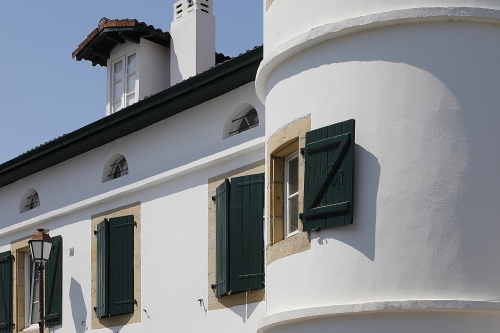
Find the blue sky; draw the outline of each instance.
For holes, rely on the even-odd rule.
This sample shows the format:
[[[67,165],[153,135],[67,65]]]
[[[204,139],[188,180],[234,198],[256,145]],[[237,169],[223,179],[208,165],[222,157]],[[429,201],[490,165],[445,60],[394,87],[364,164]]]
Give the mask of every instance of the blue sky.
[[[92,65],[86,61],[77,62],[70,55],[96,26],[103,15],[111,19],[134,18],[152,25],[165,31],[169,31],[173,15],[172,7],[176,0],[143,0],[139,1],[121,0],[88,0],[84,1],[26,0],[0,0],[0,144],[0,164],[7,161],[40,144],[93,122],[105,116],[106,68]],[[235,56],[262,43],[262,0],[245,1],[239,0],[213,0],[216,19],[216,50],[230,56]]]

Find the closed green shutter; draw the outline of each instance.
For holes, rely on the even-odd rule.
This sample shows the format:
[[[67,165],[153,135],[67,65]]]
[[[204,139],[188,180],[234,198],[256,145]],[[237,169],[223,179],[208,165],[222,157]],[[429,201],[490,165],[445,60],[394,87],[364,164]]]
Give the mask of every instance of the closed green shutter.
[[[52,237],[52,248],[49,260],[46,265],[45,269],[46,273],[45,294],[46,301],[45,306],[45,320],[46,326],[50,327],[62,324],[62,236]]]
[[[7,252],[0,253],[0,333],[10,333],[13,327],[12,316],[12,256],[10,251],[5,251]]]
[[[212,287],[215,291],[215,296],[218,297],[226,294],[229,292],[228,259],[229,259],[228,252],[228,233],[229,211],[230,184],[228,179],[225,180],[216,190],[216,194],[213,198],[216,206],[216,283]]]
[[[354,169],[355,122],[352,118],[351,120],[335,124],[306,133],[305,162],[304,193],[304,211],[301,215],[304,231],[314,231],[353,223]]]
[[[98,318],[104,317],[109,315],[108,297],[109,287],[109,272],[108,268],[109,260],[109,243],[108,245],[109,231],[108,220],[106,219],[99,223],[95,232],[97,239],[97,300],[95,310]]]
[[[110,316],[114,315],[130,313],[134,312],[134,305],[136,302],[134,299],[134,232],[135,224],[133,215],[114,218],[109,219],[109,314]]]
[[[263,229],[264,185],[264,174],[253,175],[231,178],[230,205],[229,242],[229,289],[233,292],[241,292],[263,288],[264,274],[264,248]]]

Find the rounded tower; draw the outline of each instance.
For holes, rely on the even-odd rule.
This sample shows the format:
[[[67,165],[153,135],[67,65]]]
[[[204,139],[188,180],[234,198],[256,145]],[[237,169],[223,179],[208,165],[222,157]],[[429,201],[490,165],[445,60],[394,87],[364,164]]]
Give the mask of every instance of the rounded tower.
[[[256,78],[257,93],[266,106],[267,168],[268,172],[266,278],[267,317],[261,321],[259,332],[497,332],[500,322],[500,160],[497,153],[500,142],[500,4],[497,0],[316,0],[266,0],[264,4],[264,57]],[[310,177],[304,154],[308,132],[355,119],[352,224],[303,231],[303,220],[293,221],[293,212],[303,213],[308,200],[304,195],[304,182]],[[293,158],[298,157],[298,210],[294,201]],[[343,173],[334,175],[331,182],[344,183]]]

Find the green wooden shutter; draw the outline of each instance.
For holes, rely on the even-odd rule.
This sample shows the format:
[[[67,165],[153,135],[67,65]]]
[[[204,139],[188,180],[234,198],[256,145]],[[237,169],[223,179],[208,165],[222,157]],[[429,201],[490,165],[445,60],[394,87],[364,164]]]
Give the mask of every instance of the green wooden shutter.
[[[241,292],[263,288],[264,274],[264,246],[263,229],[264,185],[264,174],[253,175],[231,178],[230,205],[229,240],[229,287],[232,292]]]
[[[50,327],[62,324],[62,236],[56,236],[52,238],[53,243],[49,260],[46,265],[45,269],[46,273],[45,290],[45,297],[46,301],[45,306],[45,320],[46,326]]]
[[[13,327],[12,308],[12,256],[10,251],[5,251],[7,252],[0,253],[0,333],[10,333]]]
[[[109,263],[109,246],[108,242],[109,236],[109,229],[108,220],[106,219],[99,223],[95,232],[97,239],[97,303],[94,309],[98,318],[104,317],[109,315],[108,295],[109,291],[109,271],[108,267]]]
[[[335,124],[306,133],[306,146],[303,151],[305,155],[304,200],[304,211],[301,215],[304,231],[313,231],[350,224],[353,222],[354,170],[355,122],[352,118],[351,120]]]
[[[109,316],[134,312],[134,305],[136,302],[134,299],[134,234],[135,224],[133,215],[119,217],[109,219]]]
[[[228,262],[229,258],[228,253],[228,233],[229,211],[230,184],[228,179],[225,180],[216,190],[216,194],[213,198],[216,206],[216,283],[212,287],[215,291],[215,296],[218,297],[227,294],[229,290]]]

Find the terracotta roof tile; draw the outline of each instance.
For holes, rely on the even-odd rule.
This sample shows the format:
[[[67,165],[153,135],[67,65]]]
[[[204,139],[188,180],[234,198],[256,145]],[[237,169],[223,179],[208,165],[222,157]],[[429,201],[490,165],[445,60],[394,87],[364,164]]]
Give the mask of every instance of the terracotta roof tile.
[[[151,25],[148,25],[144,22],[139,22],[135,19],[110,19],[103,17],[99,22],[98,27],[92,31],[82,43],[78,47],[72,54],[73,58],[77,56],[84,48],[95,39],[103,29],[111,27],[133,27],[140,26],[167,36],[171,35],[167,32],[163,32],[162,30]]]

